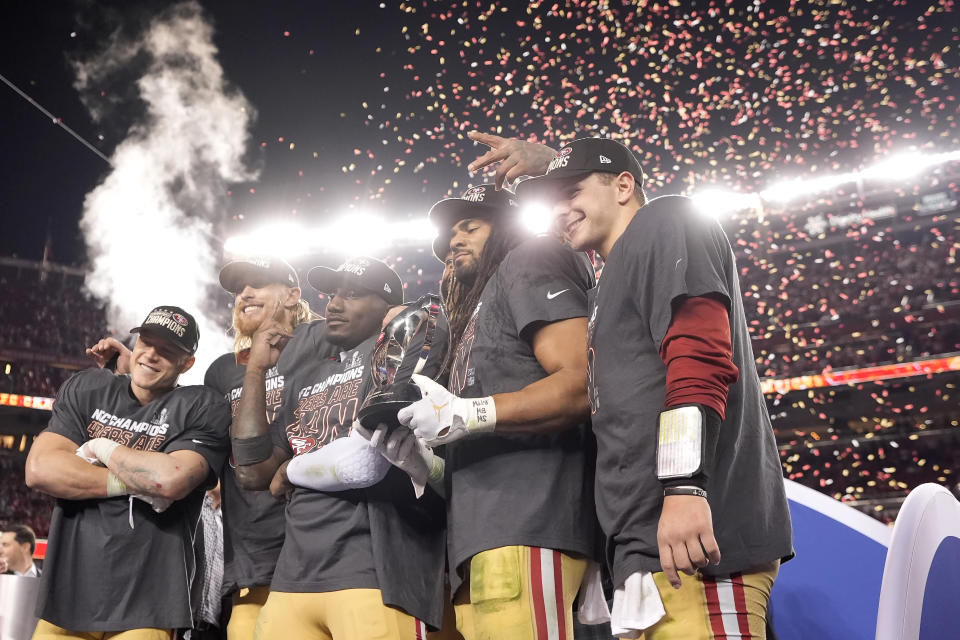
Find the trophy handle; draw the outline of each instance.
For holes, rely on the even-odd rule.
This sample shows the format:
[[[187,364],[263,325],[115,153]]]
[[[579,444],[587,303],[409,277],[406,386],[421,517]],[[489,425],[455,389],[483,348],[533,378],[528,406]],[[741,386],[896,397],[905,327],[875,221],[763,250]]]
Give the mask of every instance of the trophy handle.
[[[426,297],[428,304],[423,306],[427,311],[428,315],[427,326],[424,343],[421,349],[418,360],[414,368],[413,373],[420,374],[426,364],[437,327],[437,320],[442,308],[442,304],[438,296],[429,293]]]

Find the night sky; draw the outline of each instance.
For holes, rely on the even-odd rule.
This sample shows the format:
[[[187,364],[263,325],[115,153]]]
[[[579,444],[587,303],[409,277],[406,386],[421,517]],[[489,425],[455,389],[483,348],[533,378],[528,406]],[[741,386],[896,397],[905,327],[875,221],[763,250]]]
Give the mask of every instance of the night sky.
[[[225,237],[264,221],[294,218],[317,223],[356,206],[399,218],[423,215],[434,202],[472,182],[463,166],[482,152],[464,137],[468,130],[499,130],[556,144],[585,135],[611,135],[629,144],[642,159],[653,195],[715,185],[747,191],[787,178],[856,168],[894,151],[912,147],[943,151],[960,148],[958,121],[960,21],[953,1],[743,3],[719,2],[673,2],[616,3],[563,3],[287,2],[200,2],[212,25],[226,79],[257,109],[247,162],[261,171],[258,181],[226,187],[220,231]],[[22,3],[7,11],[0,30],[0,72],[108,155],[142,114],[130,78],[119,77],[85,97],[109,111],[100,123],[93,122],[74,87],[71,63],[99,50],[117,28],[133,34],[169,2]],[[78,226],[84,197],[108,171],[108,165],[5,86],[0,84],[2,155],[0,194],[4,225],[0,254],[39,260],[49,228],[55,261],[82,264],[86,256]]]

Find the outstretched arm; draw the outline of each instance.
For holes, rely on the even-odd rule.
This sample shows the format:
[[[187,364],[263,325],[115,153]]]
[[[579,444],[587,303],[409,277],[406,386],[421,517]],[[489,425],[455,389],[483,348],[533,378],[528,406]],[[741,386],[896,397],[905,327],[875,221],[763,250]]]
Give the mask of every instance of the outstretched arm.
[[[497,189],[503,188],[504,183],[511,183],[523,175],[538,176],[546,173],[549,163],[556,156],[556,151],[545,145],[513,138],[505,138],[491,134],[474,131],[467,134],[470,139],[491,147],[488,151],[467,166],[471,172],[479,171],[494,164],[499,163],[496,171],[495,182]]]

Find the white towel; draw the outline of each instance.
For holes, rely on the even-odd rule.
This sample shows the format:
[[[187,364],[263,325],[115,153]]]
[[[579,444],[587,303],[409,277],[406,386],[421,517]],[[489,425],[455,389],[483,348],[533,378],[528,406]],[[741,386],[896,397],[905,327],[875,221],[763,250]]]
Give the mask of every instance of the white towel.
[[[624,639],[635,639],[640,637],[644,631],[658,622],[666,613],[652,573],[648,572],[638,572],[629,576],[622,587],[615,590],[611,620],[611,629],[614,636]]]

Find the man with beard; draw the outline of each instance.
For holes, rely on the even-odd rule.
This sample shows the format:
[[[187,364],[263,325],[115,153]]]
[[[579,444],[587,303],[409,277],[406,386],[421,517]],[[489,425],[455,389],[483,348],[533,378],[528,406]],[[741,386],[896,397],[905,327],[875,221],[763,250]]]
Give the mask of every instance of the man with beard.
[[[472,165],[475,169],[501,159],[505,179],[521,174],[544,176],[520,183],[521,196],[551,204],[559,226],[575,250],[595,250],[606,262],[591,308],[588,338],[589,391],[597,443],[597,506],[611,558],[615,588],[612,627],[620,637],[674,638],[764,637],[769,595],[781,561],[793,556],[789,514],[775,440],[754,364],[733,251],[719,223],[699,215],[688,197],[666,196],[648,201],[642,187],[644,174],[633,152],[611,139],[585,138],[573,141],[556,153],[542,145],[478,134],[474,137],[492,148]],[[693,578],[681,580],[678,571]]]
[[[468,189],[462,197],[441,201],[431,209],[430,220],[442,233],[433,248],[440,261],[451,251],[453,276],[446,296],[452,336],[448,388],[420,376],[414,377],[425,397],[397,414],[399,419],[430,445],[445,445],[448,514],[448,552],[458,629],[467,640],[486,638],[538,639],[573,637],[572,606],[589,558],[594,552],[594,509],[592,499],[592,441],[586,421],[588,410],[585,373],[586,291],[593,286],[593,274],[586,262],[552,238],[531,238],[521,231],[514,194],[485,184]]]
[[[228,407],[220,396],[203,386],[177,387],[178,377],[193,365],[199,334],[194,317],[175,306],[156,307],[133,332],[140,334],[130,356],[131,375],[116,375],[101,368],[76,373],[59,389],[48,428],[33,443],[26,464],[27,486],[57,497],[36,613],[41,619],[33,638],[89,638],[90,634],[124,632],[125,637],[140,639],[170,638],[172,630],[193,627],[190,585],[195,572],[194,543],[205,488],[213,487],[227,452]]]
[[[285,539],[271,586],[271,592],[258,620],[257,637],[264,640],[309,637],[355,640],[382,638],[413,640],[426,634],[425,624],[439,628],[442,618],[442,501],[429,491],[418,501],[408,475],[389,464],[381,471],[382,481],[370,486],[352,481],[367,474],[337,473],[317,460],[345,447],[362,458],[366,449],[375,455],[364,462],[371,465],[382,456],[360,436],[350,432],[357,410],[368,389],[370,356],[388,308],[403,303],[403,286],[397,274],[378,259],[360,257],[348,259],[336,270],[318,266],[309,273],[312,286],[331,296],[326,311],[325,336],[317,337],[308,325],[298,327],[291,333],[275,322],[262,324],[253,337],[239,409],[231,429],[240,485],[250,489],[265,489],[272,481],[274,494],[289,494]],[[276,365],[285,382],[281,408],[270,433],[264,405],[265,372]],[[333,492],[327,483],[332,474],[339,490]]]
[[[269,594],[269,587],[284,538],[284,506],[265,491],[248,491],[240,487],[236,479],[235,462],[231,457],[221,479],[224,554],[223,595],[231,597],[233,606],[227,629],[229,640],[244,640],[252,638],[259,613]],[[309,304],[302,298],[298,275],[294,268],[284,261],[274,257],[259,257],[227,263],[222,269],[219,278],[222,288],[234,295],[233,326],[236,335],[234,351],[223,355],[213,362],[206,372],[204,383],[221,394],[230,402],[232,415],[236,418],[253,334],[266,321],[274,320],[287,332],[321,317],[310,311]],[[265,372],[265,405],[268,419],[272,420],[280,404],[284,379],[274,366]],[[321,323],[312,329],[322,330]]]

